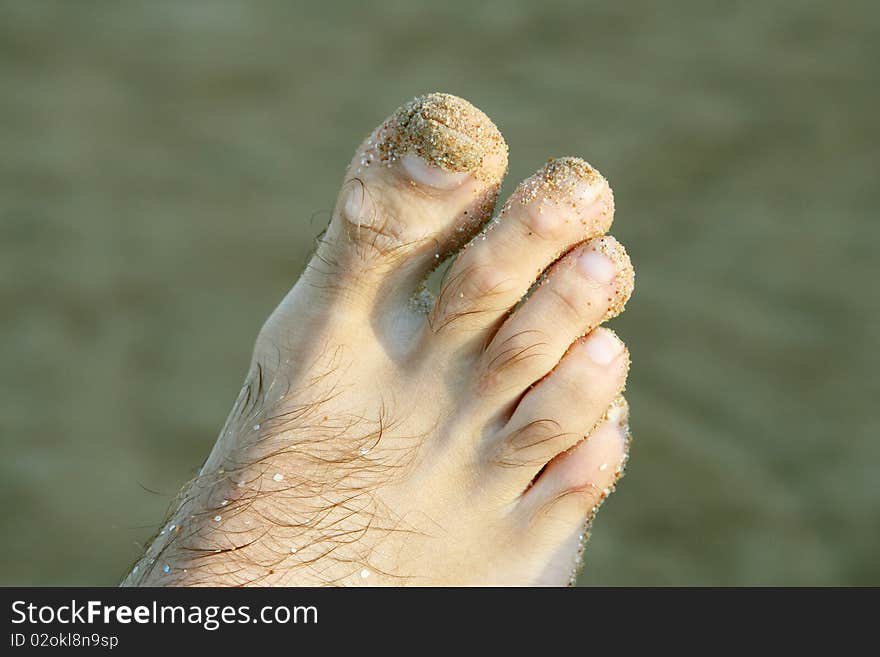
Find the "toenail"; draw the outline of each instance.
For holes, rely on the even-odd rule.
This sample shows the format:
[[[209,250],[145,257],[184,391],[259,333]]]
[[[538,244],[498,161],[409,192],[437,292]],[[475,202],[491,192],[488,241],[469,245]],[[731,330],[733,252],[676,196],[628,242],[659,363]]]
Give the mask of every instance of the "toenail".
[[[588,356],[595,364],[602,365],[606,365],[612,362],[623,350],[623,344],[612,332],[605,330],[599,330],[591,334],[584,344],[584,347]]]
[[[459,187],[471,174],[467,172],[458,172],[446,171],[437,166],[433,166],[417,155],[408,153],[401,158],[401,164],[405,172],[417,183],[439,189],[450,190]]]
[[[608,412],[608,421],[621,430],[625,427],[626,417],[626,411],[620,407],[612,407]]]
[[[607,421],[613,425],[617,432],[620,439],[623,442],[625,454],[628,450],[629,444],[631,436],[629,426],[629,407],[627,402],[622,396],[618,396],[610,407],[607,413]]]
[[[487,116],[464,100],[448,94],[432,93],[414,99],[397,110],[384,127],[383,136],[377,146],[380,161],[388,165],[408,154],[423,157],[423,165],[413,164],[416,173],[408,172],[415,177],[424,172],[424,166],[432,166],[450,173],[472,173],[474,177],[498,183],[506,166],[507,147],[498,130]],[[486,157],[491,161],[503,162],[505,166],[483,167]],[[436,179],[430,172],[424,184],[433,185]],[[449,184],[448,177],[443,183]]]
[[[524,181],[519,190],[520,201],[525,205],[535,201],[577,208],[587,206],[602,195],[603,189],[607,188],[607,183],[601,174],[584,161],[577,158],[560,158],[550,161],[534,175]]]
[[[602,254],[596,251],[588,250],[579,257],[577,262],[581,271],[595,281],[604,284],[609,284],[613,279],[615,275],[615,267],[611,260]]]
[[[587,269],[590,261],[584,262],[590,252],[591,253],[604,258],[610,265],[610,279],[606,281],[598,281],[607,285],[613,285],[615,293],[608,299],[609,307],[606,314],[606,319],[619,315],[623,310],[633,291],[634,285],[634,274],[629,257],[624,247],[614,238],[608,235],[593,239],[586,243],[584,253],[579,259],[578,266],[589,276],[594,277]],[[602,272],[597,271],[597,275],[601,275]],[[599,261],[593,260],[594,265]]]

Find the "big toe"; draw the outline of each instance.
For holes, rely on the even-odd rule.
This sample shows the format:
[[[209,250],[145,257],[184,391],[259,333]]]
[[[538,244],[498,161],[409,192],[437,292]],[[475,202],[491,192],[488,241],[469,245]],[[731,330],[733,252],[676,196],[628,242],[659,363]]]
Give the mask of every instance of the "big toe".
[[[460,97],[432,92],[407,102],[374,130],[356,152],[348,168],[330,224],[307,274],[337,289],[355,290],[359,304],[400,304],[410,298],[430,270],[469,239],[493,212],[498,191],[507,167],[507,147],[498,129],[484,113]]]

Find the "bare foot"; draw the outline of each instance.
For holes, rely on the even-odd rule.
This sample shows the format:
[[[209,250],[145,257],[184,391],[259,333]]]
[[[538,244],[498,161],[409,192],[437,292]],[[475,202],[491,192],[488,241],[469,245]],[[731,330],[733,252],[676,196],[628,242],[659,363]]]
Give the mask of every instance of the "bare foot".
[[[328,230],[309,266],[261,330],[245,385],[200,475],[185,488],[158,536],[127,578],[125,584],[170,585],[562,585],[570,582],[590,520],[621,474],[627,452],[627,407],[621,396],[629,364],[627,350],[611,330],[596,327],[621,311],[633,288],[633,271],[623,246],[605,233],[612,223],[613,197],[606,180],[581,159],[555,159],[521,184],[495,219],[488,223],[507,164],[507,147],[492,121],[464,100],[434,93],[409,102],[372,133],[352,159]],[[424,290],[425,276],[458,250],[435,303]]]

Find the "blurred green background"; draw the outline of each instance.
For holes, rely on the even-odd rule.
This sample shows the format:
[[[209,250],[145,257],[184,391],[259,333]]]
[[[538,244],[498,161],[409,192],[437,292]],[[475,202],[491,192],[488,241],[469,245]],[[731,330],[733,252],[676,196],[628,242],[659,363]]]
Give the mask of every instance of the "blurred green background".
[[[615,188],[618,211],[613,233],[628,246],[638,270],[636,295],[615,327],[631,347],[634,363],[629,390],[636,441],[628,477],[598,519],[583,584],[880,584],[880,477],[877,258],[880,13],[876,2],[451,2],[56,2],[0,1],[0,473],[1,584],[116,584],[162,517],[169,500],[205,457],[244,377],[256,331],[300,271],[333,202],[345,166],[358,141],[398,104],[419,93],[438,89],[467,97],[495,119],[511,146],[510,188],[550,156],[579,154],[601,169]]]

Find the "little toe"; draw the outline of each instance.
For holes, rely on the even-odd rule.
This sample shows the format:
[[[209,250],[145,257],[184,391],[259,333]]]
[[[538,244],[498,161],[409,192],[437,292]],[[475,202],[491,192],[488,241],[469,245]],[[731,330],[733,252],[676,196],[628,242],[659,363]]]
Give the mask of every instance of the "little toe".
[[[532,486],[525,493],[521,503],[528,512],[534,514],[552,514],[581,523],[608,495],[623,471],[628,454],[629,443],[628,420],[629,408],[623,396],[619,395],[607,410],[604,419],[587,437],[568,450],[556,456],[543,470]]]
[[[572,580],[582,563],[582,554],[594,519],[600,507],[612,492],[623,473],[629,455],[628,405],[623,397],[619,396],[608,410],[605,420],[585,439],[550,462],[534,483],[521,498],[517,511],[520,526],[525,530],[523,540],[540,544],[531,549],[544,550],[553,556],[539,579],[541,584],[559,585]]]
[[[514,495],[525,490],[543,468],[558,455],[576,445],[596,427],[625,385],[629,362],[628,352],[623,344],[610,329],[598,328],[570,348],[555,370],[526,393],[503,428],[486,441],[488,460],[498,465],[495,471],[497,484]]]

